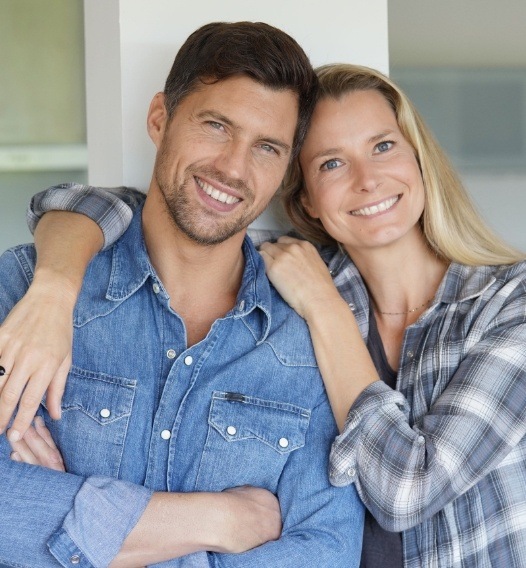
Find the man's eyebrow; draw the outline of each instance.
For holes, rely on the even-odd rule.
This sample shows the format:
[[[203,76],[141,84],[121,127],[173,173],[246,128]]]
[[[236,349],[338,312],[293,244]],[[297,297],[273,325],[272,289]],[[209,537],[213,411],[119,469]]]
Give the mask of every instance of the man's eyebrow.
[[[280,140],[272,138],[265,137],[261,137],[261,141],[268,144],[276,146],[280,148],[286,153],[290,153],[291,149],[291,146]]]
[[[204,110],[197,114],[197,118],[208,118],[222,122],[228,125],[233,127],[234,123],[229,118],[222,114],[216,111],[208,110]]]
[[[210,110],[204,110],[197,114],[197,117],[200,118],[216,120],[234,128],[236,128],[236,124],[230,119],[224,115],[216,111]],[[282,149],[286,153],[291,153],[291,146],[283,141],[275,138],[269,137],[263,134],[257,137],[261,142],[276,146]]]

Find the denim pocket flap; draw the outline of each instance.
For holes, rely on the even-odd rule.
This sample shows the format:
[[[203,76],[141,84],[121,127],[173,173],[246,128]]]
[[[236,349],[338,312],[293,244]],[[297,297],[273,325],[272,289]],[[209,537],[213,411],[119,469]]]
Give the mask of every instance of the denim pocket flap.
[[[221,392],[214,392],[209,417],[209,423],[226,441],[231,442],[250,439],[256,439],[266,444],[282,455],[304,446],[310,419],[310,410],[287,403],[256,398],[241,393]]]
[[[79,410],[101,425],[109,424],[131,414],[135,391],[136,381],[128,379],[72,367],[68,377],[62,403],[62,411],[66,413],[73,410]]]

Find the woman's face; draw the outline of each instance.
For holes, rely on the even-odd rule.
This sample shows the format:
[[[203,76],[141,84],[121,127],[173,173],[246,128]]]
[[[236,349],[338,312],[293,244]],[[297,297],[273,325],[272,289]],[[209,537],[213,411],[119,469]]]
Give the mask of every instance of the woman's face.
[[[300,162],[305,181],[306,192],[304,203],[311,217],[319,218],[327,232],[346,247],[349,252],[391,245],[403,239],[422,238],[418,222],[424,207],[424,189],[421,174],[413,149],[400,132],[394,112],[388,102],[377,90],[349,92],[338,100],[327,98],[320,101],[316,106],[310,128],[300,155]]]

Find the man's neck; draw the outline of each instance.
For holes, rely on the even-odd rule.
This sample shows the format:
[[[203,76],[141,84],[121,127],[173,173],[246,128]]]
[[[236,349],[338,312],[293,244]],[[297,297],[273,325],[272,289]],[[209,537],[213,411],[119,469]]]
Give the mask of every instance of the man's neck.
[[[170,305],[185,321],[189,347],[205,337],[214,321],[223,316],[234,307],[241,284],[244,267],[244,258],[242,247],[245,231],[240,232],[222,243],[211,246],[200,245],[189,238],[176,227],[165,210],[160,210],[161,204],[157,199],[147,199],[143,210],[142,223],[146,247],[152,264],[170,297]]]

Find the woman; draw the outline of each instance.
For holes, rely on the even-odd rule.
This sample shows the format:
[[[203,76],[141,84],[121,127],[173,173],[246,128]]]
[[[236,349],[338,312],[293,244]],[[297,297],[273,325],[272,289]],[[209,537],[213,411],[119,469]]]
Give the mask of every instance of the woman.
[[[405,95],[388,78],[370,69],[346,64],[320,68],[321,92],[299,162],[293,166],[282,197],[292,222],[305,237],[323,245],[319,250],[307,242],[287,237],[261,247],[270,279],[286,299],[308,322],[322,375],[341,434],[334,442],[329,469],[334,485],[354,483],[371,514],[365,532],[363,566],[448,567],[526,566],[526,348],[526,265],[521,254],[501,243],[481,222],[451,167]],[[10,346],[3,329],[0,338],[1,353]]]

